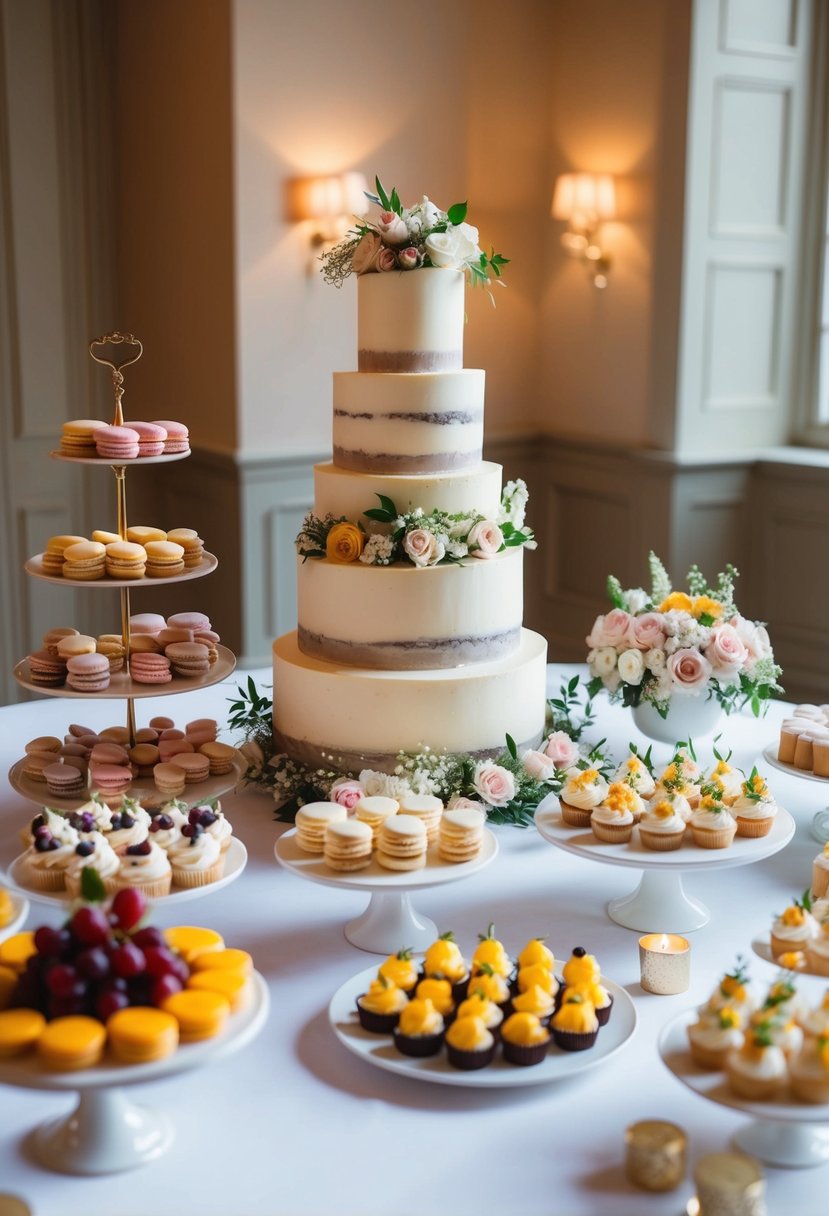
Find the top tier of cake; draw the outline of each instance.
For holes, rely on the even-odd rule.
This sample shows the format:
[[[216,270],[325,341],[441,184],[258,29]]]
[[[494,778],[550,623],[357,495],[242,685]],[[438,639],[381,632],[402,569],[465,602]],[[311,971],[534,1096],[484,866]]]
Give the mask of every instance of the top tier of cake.
[[[361,275],[358,280],[358,371],[334,373],[333,446],[335,466],[360,472],[426,473],[475,468],[481,462],[484,404],[484,371],[463,369],[464,277],[462,271],[428,269]]]

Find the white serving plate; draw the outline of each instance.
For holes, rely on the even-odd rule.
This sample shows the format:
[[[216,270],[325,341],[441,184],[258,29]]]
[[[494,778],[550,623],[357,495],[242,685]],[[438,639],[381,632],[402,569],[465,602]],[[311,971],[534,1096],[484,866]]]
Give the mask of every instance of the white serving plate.
[[[770,938],[757,936],[753,939],[751,944],[752,950],[758,957],[771,964],[784,970],[781,965],[775,958],[771,951]],[[822,979],[825,984],[829,984],[829,978],[816,972],[807,969],[803,970],[798,969],[794,974],[798,979],[802,976],[807,976]]]
[[[120,579],[108,577],[92,580],[77,580],[61,576],[54,576],[44,572],[42,563],[43,553],[36,555],[26,561],[24,568],[29,575],[57,585],[70,586],[82,588],[116,588],[157,587],[203,577],[213,572],[218,567],[218,560],[214,555],[204,551],[201,563],[197,566],[186,568],[182,573],[161,578]],[[94,460],[89,463],[99,463]]]
[[[78,457],[59,450],[54,450],[49,453],[50,458],[75,464],[86,464],[113,468],[132,467],[166,463],[185,459],[191,455],[191,449],[184,452],[163,454],[151,457],[139,457],[123,459],[119,461],[100,456]]]
[[[479,1070],[467,1072],[453,1068],[447,1061],[445,1050],[433,1057],[416,1058],[403,1055],[395,1049],[392,1036],[373,1034],[362,1029],[358,1021],[355,1003],[358,996],[365,992],[377,973],[376,967],[366,969],[343,984],[334,995],[328,1009],[329,1021],[336,1036],[347,1049],[374,1067],[421,1081],[472,1089],[526,1087],[569,1079],[605,1062],[629,1042],[636,1029],[637,1016],[634,1004],[625,989],[603,977],[601,982],[614,999],[610,1020],[599,1032],[596,1044],[589,1050],[578,1052],[564,1052],[552,1044],[545,1059],[538,1065],[523,1067],[505,1063],[498,1050],[493,1064]]]
[[[169,894],[151,900],[152,906],[167,907],[205,897],[225,887],[239,878],[247,863],[247,850],[242,841],[233,836],[225,856],[225,864],[223,876],[213,883],[201,887],[191,888],[179,888],[174,886]],[[7,881],[18,891],[26,895],[35,901],[59,906],[67,904],[70,898],[67,892],[43,892],[36,890],[26,882],[25,853],[20,853],[7,867],[5,872]]]
[[[218,657],[205,674],[189,677],[173,674],[172,680],[166,683],[141,683],[133,680],[125,666],[123,670],[111,674],[109,686],[100,692],[83,692],[66,685],[55,687],[44,686],[33,682],[29,671],[28,658],[17,663],[12,673],[20,685],[41,696],[73,698],[81,701],[103,699],[132,699],[165,696],[194,691],[219,683],[234,671],[236,664],[235,654],[221,644],[217,648]]]
[[[781,761],[777,754],[778,746],[777,741],[767,744],[762,753],[764,760],[774,768],[789,775],[824,784],[829,784],[829,778],[818,775],[810,771],[797,768],[794,764]]]

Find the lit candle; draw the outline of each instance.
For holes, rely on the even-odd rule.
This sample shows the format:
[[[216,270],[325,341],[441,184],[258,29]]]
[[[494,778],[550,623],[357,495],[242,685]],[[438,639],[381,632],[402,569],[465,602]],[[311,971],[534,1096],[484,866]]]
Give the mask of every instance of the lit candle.
[[[676,934],[647,934],[639,939],[641,986],[647,991],[658,994],[671,995],[686,991],[690,984],[690,944],[686,939]]]
[[[647,1120],[633,1124],[626,1129],[626,1171],[628,1179],[639,1188],[654,1192],[662,1192],[675,1189],[684,1180],[686,1164],[686,1135],[680,1127],[667,1121]]]

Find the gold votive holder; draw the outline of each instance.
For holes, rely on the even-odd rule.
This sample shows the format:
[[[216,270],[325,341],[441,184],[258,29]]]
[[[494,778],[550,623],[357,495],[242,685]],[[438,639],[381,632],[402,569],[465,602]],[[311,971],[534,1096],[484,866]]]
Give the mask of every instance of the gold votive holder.
[[[765,1179],[759,1162],[751,1157],[736,1153],[717,1153],[700,1158],[694,1169],[694,1178],[697,1194],[697,1210],[700,1216],[766,1216]]]
[[[629,1181],[640,1189],[653,1192],[665,1192],[677,1188],[685,1177],[687,1139],[683,1130],[672,1122],[653,1120],[645,1120],[630,1125],[625,1131],[626,1155],[626,1174]]]
[[[673,995],[687,991],[690,985],[690,943],[683,937],[674,934],[652,933],[639,938],[640,980],[643,990],[656,994]]]

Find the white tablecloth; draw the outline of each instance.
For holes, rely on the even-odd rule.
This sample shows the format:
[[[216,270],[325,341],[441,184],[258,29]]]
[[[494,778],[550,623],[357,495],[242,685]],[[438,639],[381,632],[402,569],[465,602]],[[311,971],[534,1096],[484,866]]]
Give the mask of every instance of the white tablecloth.
[[[24,1138],[38,1124],[71,1108],[67,1096],[0,1087],[0,1189],[23,1196],[38,1216],[157,1216],[185,1212],[208,1216],[307,1216],[469,1212],[495,1216],[518,1210],[525,1216],[677,1216],[693,1190],[690,1180],[676,1193],[650,1197],[627,1184],[622,1169],[624,1127],[638,1118],[668,1118],[688,1131],[690,1160],[725,1148],[747,1118],[688,1092],[664,1067],[654,1046],[660,1027],[678,1012],[700,1002],[776,911],[807,886],[817,845],[810,836],[811,815],[828,801],[825,787],[768,770],[777,797],[797,818],[797,836],[780,855],[752,866],[687,876],[685,888],[711,908],[711,923],[693,935],[691,992],[675,997],[651,996],[640,989],[637,936],[606,917],[605,901],[634,889],[639,873],[573,857],[544,842],[534,829],[497,828],[501,852],[493,866],[462,882],[416,894],[413,904],[470,948],[490,920],[510,950],[543,933],[559,956],[581,943],[597,955],[605,972],[633,995],[640,1019],[636,1037],[618,1057],[568,1083],[507,1091],[464,1091],[391,1076],[353,1057],[334,1039],[326,1018],[328,1000],[341,983],[373,961],[345,940],[342,925],[365,907],[367,896],[310,884],[276,866],[272,847],[280,831],[267,796],[250,793],[225,798],[224,805],[250,853],[249,867],[238,882],[197,902],[156,914],[156,924],[205,923],[250,952],[271,987],[272,1015],[257,1041],[234,1058],[197,1072],[129,1090],[135,1100],[164,1109],[176,1127],[176,1141],[167,1155],[133,1175],[88,1179],[51,1174],[29,1157]],[[47,699],[0,710],[0,768],[5,773],[33,735],[62,734],[71,720],[100,729],[119,720],[121,702]],[[810,1210],[829,1185],[828,1169],[785,1171],[766,1167],[771,1215]],[[184,721],[208,714],[225,721],[232,682],[200,692],[136,703],[139,726],[160,712]],[[774,735],[784,707],[777,705],[760,723],[746,716],[728,720],[725,737],[737,763],[748,770]],[[635,735],[627,713],[601,702],[593,737],[606,736],[619,754]],[[4,859],[13,857],[19,827],[32,808],[4,783],[2,799]],[[771,966],[753,957],[750,970],[759,984],[777,974]],[[40,904],[28,924],[59,920],[59,912]],[[550,691],[575,669],[550,670]],[[806,979],[817,1001],[824,984]],[[270,673],[257,672],[259,684],[270,684]]]

